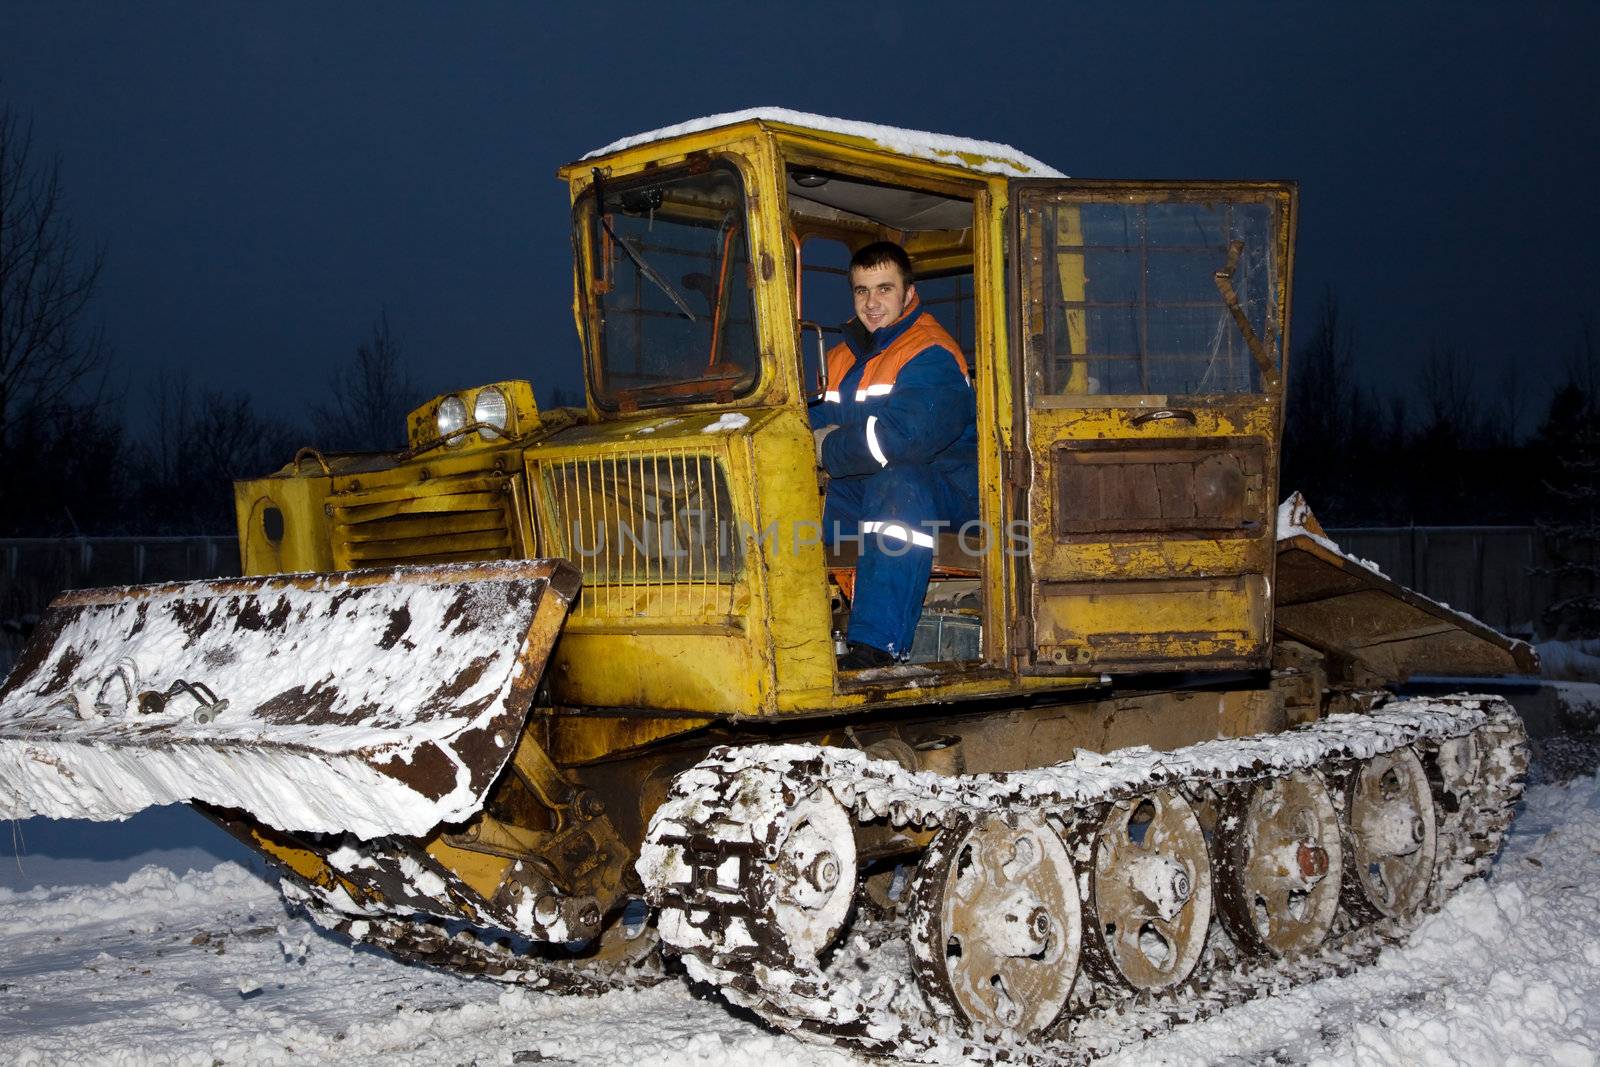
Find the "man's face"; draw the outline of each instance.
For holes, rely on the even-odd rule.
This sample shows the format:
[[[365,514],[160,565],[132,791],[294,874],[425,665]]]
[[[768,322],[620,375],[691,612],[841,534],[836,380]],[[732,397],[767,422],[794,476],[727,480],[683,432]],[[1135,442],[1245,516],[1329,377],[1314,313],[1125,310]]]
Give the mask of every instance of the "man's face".
[[[870,268],[855,267],[851,269],[850,276],[856,315],[867,329],[874,331],[897,320],[914,297],[915,287],[906,283],[898,267],[893,262]]]

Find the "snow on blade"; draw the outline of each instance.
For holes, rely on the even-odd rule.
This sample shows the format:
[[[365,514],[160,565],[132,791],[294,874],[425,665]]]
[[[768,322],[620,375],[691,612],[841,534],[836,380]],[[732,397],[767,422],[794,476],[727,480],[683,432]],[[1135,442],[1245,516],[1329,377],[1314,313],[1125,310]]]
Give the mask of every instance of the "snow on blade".
[[[1066,177],[1062,173],[1039,160],[1004,144],[836,118],[777,107],[758,107],[711,115],[620,139],[582,156],[587,160],[653,142],[755,120],[768,121],[863,138],[899,154],[962,167],[969,170],[1018,177]]]
[[[577,585],[576,571],[563,561],[525,560],[91,590],[65,594],[52,604],[14,671],[0,688],[0,816],[120,819],[153,805],[194,800],[244,811],[282,830],[414,835],[470,815],[513,749],[535,685]]]
[[[1340,557],[1381,577],[1388,577],[1374,562],[1349,554],[1330,538],[1312,513],[1308,503],[1299,491],[1290,494],[1278,507],[1276,540],[1282,542],[1297,536],[1305,536]]]

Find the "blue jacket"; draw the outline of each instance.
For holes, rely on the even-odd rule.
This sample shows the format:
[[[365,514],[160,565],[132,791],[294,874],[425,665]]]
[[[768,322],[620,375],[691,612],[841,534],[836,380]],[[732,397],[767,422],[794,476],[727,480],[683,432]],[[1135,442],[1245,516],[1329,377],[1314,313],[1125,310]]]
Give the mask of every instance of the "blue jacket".
[[[976,413],[974,393],[957,343],[915,299],[898,320],[869,334],[857,318],[844,326],[845,340],[828,352],[828,382],[825,397],[810,408],[811,427],[838,426],[824,441],[822,461],[831,478],[868,476],[891,466],[925,465],[950,474],[976,491]]]

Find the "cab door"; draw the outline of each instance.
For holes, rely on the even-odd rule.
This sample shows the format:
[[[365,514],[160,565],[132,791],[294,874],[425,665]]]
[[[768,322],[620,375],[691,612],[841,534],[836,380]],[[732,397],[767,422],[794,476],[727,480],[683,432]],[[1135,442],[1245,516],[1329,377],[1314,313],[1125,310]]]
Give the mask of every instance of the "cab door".
[[[1011,643],[1024,673],[1132,672],[1264,667],[1270,654],[1275,505],[1283,404],[1283,343],[1287,332],[1296,192],[1290,183],[1014,181],[1011,202],[1014,384],[1013,509],[1027,520],[1027,548],[1017,553],[1018,621]]]

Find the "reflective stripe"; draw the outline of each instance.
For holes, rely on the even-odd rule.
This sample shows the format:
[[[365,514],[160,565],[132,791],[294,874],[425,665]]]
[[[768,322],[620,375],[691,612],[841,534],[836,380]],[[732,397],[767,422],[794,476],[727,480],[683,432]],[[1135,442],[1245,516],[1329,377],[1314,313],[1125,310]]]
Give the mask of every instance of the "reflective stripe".
[[[864,534],[880,533],[904,542],[908,541],[917,546],[932,549],[936,546],[933,535],[911,529],[898,522],[868,521],[862,523],[862,530]]]
[[[876,431],[877,416],[868,416],[865,433],[867,445],[872,456],[882,467],[887,467],[888,461],[879,443]]]
[[[888,394],[893,390],[893,383],[878,383],[862,388],[858,388],[855,393],[855,399],[859,402],[873,396],[880,396]]]
[[[836,403],[841,402],[841,395],[839,391],[835,390],[830,390],[825,392],[823,398],[825,402]]]

